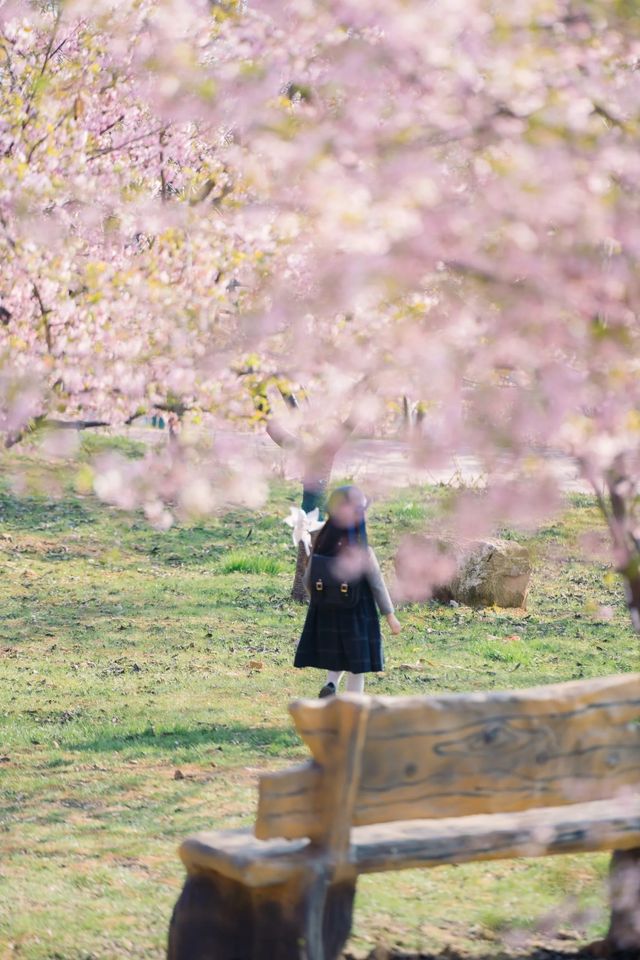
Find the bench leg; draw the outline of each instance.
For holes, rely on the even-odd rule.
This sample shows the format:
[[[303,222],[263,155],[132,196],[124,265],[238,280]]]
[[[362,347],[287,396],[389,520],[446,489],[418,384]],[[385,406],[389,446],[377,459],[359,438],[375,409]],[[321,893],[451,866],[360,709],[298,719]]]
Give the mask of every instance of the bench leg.
[[[356,879],[330,884],[322,874],[293,876],[286,884],[261,888],[249,888],[240,883],[215,874],[189,875],[174,909],[169,932],[168,960],[336,960],[350,933]]]
[[[611,907],[611,920],[605,943],[609,956],[623,955],[636,956],[640,955],[640,847],[626,851],[615,851],[612,856],[609,879]]]

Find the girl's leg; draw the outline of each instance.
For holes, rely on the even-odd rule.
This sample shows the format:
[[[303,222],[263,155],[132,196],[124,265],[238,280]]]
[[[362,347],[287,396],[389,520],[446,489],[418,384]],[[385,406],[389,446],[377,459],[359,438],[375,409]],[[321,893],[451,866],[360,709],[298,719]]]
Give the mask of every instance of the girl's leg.
[[[347,674],[346,689],[347,692],[360,693],[360,694],[364,692],[364,685],[365,677],[364,673],[357,674],[349,673]]]
[[[333,671],[329,670],[327,674],[327,678],[325,684],[321,689],[319,695],[320,699],[333,696],[338,692],[338,685],[343,675],[343,671]]]

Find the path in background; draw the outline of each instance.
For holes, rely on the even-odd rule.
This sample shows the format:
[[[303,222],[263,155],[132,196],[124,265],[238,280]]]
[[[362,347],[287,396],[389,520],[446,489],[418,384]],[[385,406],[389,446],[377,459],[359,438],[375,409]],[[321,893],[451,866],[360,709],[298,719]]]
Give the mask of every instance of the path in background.
[[[459,455],[444,467],[425,469],[412,464],[410,447],[405,441],[385,439],[357,439],[349,441],[337,456],[333,472],[335,477],[349,477],[356,481],[383,482],[385,486],[396,487],[425,484],[481,485],[485,477],[476,458],[466,455]],[[283,452],[263,433],[217,431],[216,439],[238,459],[255,458],[272,464],[283,478],[294,480],[299,478],[294,459]],[[579,477],[575,463],[568,458],[550,455],[547,459],[563,490],[570,492],[592,493],[591,487]],[[126,434],[133,439],[148,443],[160,443],[167,434],[164,430],[136,426],[127,429]]]

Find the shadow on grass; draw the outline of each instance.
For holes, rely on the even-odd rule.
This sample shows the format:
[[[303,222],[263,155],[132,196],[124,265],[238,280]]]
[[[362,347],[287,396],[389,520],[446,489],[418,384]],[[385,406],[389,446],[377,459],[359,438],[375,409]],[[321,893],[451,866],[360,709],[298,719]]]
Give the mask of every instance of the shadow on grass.
[[[279,755],[283,751],[288,751],[301,746],[301,741],[292,727],[251,727],[239,725],[221,725],[204,723],[197,729],[178,726],[157,730],[150,725],[144,731],[120,733],[108,731],[92,740],[66,744],[67,749],[97,753],[135,751],[147,754],[151,752],[166,753],[200,748],[217,749],[224,751],[224,747],[239,747],[254,750],[264,750],[271,756]]]
[[[152,564],[175,568],[217,566],[228,554],[230,549],[239,550],[246,548],[258,552],[258,556],[272,551],[274,536],[280,537],[282,524],[279,517],[262,516],[258,519],[251,511],[228,511],[221,517],[213,517],[210,522],[193,525],[178,526],[164,533],[156,532],[138,512],[129,513],[116,510],[91,497],[81,501],[73,494],[53,500],[44,496],[17,496],[0,487],[0,524],[7,533],[60,537],[62,541],[59,549],[52,546],[41,551],[36,546],[23,552],[40,554],[43,559],[51,561],[70,561],[95,556],[95,549],[74,543],[70,548],[64,544],[64,536],[81,527],[94,527],[91,533],[104,538],[107,527],[117,524],[119,546],[129,552],[132,559],[144,557]]]
[[[21,530],[25,532],[41,531],[45,529],[51,532],[57,532],[80,525],[94,522],[96,518],[96,510],[74,497],[52,500],[36,497],[20,498],[0,491],[0,521],[7,530]]]

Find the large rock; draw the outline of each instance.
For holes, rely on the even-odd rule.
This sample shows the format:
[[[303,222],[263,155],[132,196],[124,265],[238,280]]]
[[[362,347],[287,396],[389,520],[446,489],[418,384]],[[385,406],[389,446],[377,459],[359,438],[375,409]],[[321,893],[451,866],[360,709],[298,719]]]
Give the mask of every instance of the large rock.
[[[453,598],[459,602],[473,606],[525,607],[529,589],[532,569],[529,551],[522,545],[510,540],[495,539],[475,542],[466,550],[457,576],[451,585]]]
[[[408,599],[419,600],[431,596],[444,602],[454,601],[471,606],[525,607],[532,571],[530,555],[526,547],[513,541],[500,539],[461,542],[433,537],[411,537],[404,543],[397,556],[396,567],[401,595]]]

